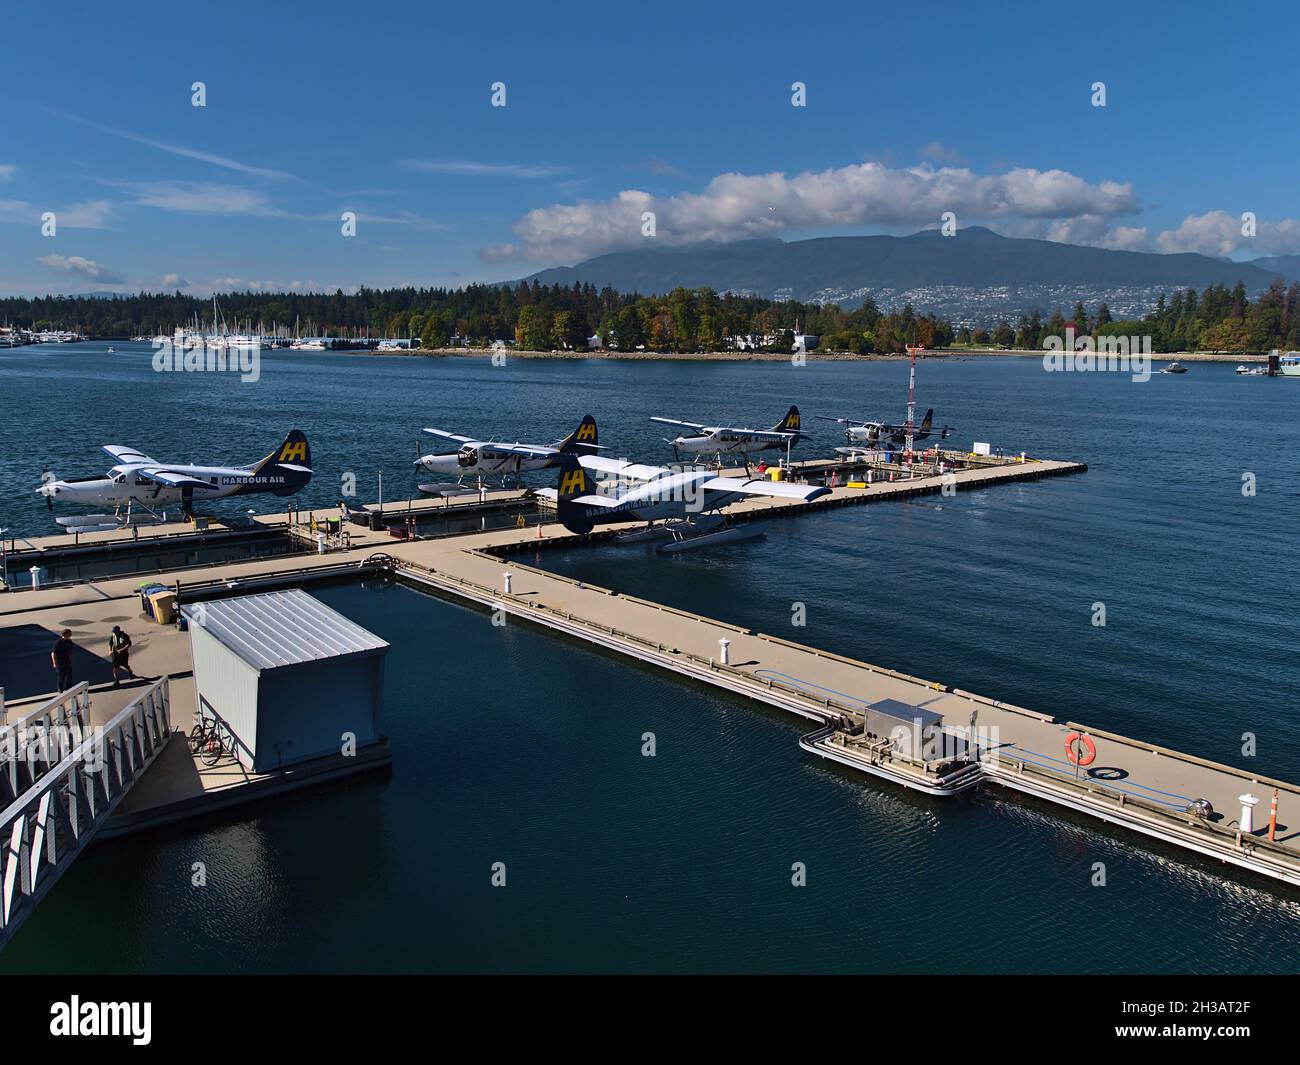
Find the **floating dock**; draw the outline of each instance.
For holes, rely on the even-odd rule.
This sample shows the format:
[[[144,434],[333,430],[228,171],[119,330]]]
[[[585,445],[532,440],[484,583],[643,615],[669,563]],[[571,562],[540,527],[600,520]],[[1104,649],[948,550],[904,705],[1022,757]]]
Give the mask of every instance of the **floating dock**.
[[[1300,886],[1300,787],[912,676],[519,564],[519,553],[575,546],[614,535],[612,530],[581,538],[552,523],[407,540],[357,525],[316,553],[177,571],[162,578],[185,602],[320,581],[384,576],[448,598],[509,615],[667,671],[797,714],[811,723],[799,745],[811,755],[927,795],[952,798],[983,784],[1005,787],[1273,879]],[[199,767],[183,738],[166,745],[102,830],[101,838],[171,822],[387,762],[385,749],[372,766],[323,766],[278,778],[252,779],[238,766]],[[1083,464],[1032,460],[1002,462],[857,487],[836,483],[830,494],[808,503],[749,498],[727,509],[731,522],[794,516],[825,509],[1079,473]],[[74,640],[99,642],[136,599],[137,576],[127,576],[33,590],[13,590],[0,597],[0,648],[21,629],[54,632],[75,606]],[[168,679],[170,728],[188,733],[195,700],[187,635],[170,628],[137,625],[131,662],[142,674]],[[384,504],[380,525],[409,513],[521,505],[522,494],[477,501],[433,499]],[[108,722],[132,703],[132,688],[108,690],[101,684],[90,693],[92,719]],[[1073,733],[1087,738],[1096,758],[1087,768],[1070,763],[1065,745]],[[320,518],[288,515],[275,517],[319,547]],[[1238,816],[1244,794],[1261,800],[1261,817],[1243,827]],[[9,717],[37,710],[48,694],[12,700]],[[1278,815],[1271,825],[1267,812],[1275,794]],[[139,541],[164,530],[140,529]]]

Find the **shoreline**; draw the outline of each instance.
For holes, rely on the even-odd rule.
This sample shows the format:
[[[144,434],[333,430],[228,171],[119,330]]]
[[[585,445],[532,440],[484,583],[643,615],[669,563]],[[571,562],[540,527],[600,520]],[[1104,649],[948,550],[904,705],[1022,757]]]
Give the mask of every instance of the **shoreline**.
[[[506,358],[575,360],[789,362],[794,354],[726,351],[690,353],[671,352],[565,351],[542,351],[505,349]],[[486,348],[437,348],[399,350],[345,349],[335,353],[344,354],[437,358],[491,358],[498,349]],[[1206,362],[1267,364],[1267,355],[1215,352],[1176,352],[1150,355],[1152,362]],[[934,349],[923,352],[920,359],[985,358],[1041,358],[1049,352],[1028,349],[978,350],[956,349]],[[848,362],[908,361],[908,353],[819,353],[815,351],[804,354],[807,361]]]

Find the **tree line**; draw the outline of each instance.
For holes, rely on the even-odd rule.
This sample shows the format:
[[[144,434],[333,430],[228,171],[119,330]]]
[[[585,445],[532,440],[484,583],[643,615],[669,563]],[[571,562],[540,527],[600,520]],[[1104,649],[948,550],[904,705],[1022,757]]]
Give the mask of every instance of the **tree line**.
[[[900,352],[913,343],[931,349],[962,345],[1040,350],[1045,336],[1061,335],[1071,323],[1078,334],[1151,335],[1153,351],[1187,350],[1260,351],[1300,348],[1300,284],[1277,282],[1252,302],[1242,285],[1175,292],[1140,320],[1115,321],[1104,302],[1091,312],[1079,302],[1068,320],[1059,307],[1046,319],[1038,310],[989,329],[961,326],[909,306],[885,311],[870,299],[851,311],[837,305],[779,301],[703,288],[678,288],[664,296],[644,296],[586,284],[551,285],[525,281],[512,286],[476,284],[460,288],[361,289],[355,293],[232,293],[219,298],[223,318],[305,336],[419,338],[425,348],[443,347],[454,341],[480,347],[504,340],[527,350],[583,350],[594,335],[601,346],[621,351],[708,352],[733,346],[732,337],[748,337],[759,350],[791,352],[796,331],[820,337],[820,350],[865,354]],[[86,297],[0,298],[0,322],[28,329],[71,329],[100,339],[172,333],[174,326],[211,315],[211,301],[177,292],[100,298]]]
[[[1272,350],[1300,350],[1300,283],[1287,284],[1279,278],[1253,302],[1241,282],[1231,289],[1221,284],[1212,285],[1199,294],[1193,289],[1175,292],[1168,300],[1163,293],[1150,313],[1140,319],[1114,320],[1105,302],[1091,315],[1081,303],[1076,303],[1068,321],[1059,307],[1046,321],[1038,311],[1020,317],[1014,325],[1004,320],[991,330],[960,329],[957,342],[1038,350],[1047,336],[1063,336],[1066,328],[1073,325],[1076,335],[1151,336],[1152,351],[1164,353],[1184,351],[1265,352]]]

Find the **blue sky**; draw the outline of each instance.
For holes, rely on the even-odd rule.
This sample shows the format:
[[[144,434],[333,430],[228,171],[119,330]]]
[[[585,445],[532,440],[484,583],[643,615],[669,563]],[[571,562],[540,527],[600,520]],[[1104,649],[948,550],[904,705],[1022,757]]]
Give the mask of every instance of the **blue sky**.
[[[1243,258],[1300,251],[1295,73],[1285,45],[1300,29],[1295,5],[1143,4],[768,3],[631,5],[615,3],[207,3],[141,0],[127,5],[20,3],[6,9],[0,97],[0,294],[152,289],[323,288],[500,280],[642,242],[640,215],[652,209],[663,245],[701,239],[911,231],[939,224],[941,211],[1012,234],[1159,251],[1192,250]],[[341,212],[357,212],[357,236],[341,236]],[[206,83],[207,107],[191,106],[193,82]],[[1256,236],[1241,235],[1241,212],[1257,215]],[[492,83],[506,84],[506,107],[491,107]],[[57,235],[41,236],[42,212],[55,212]],[[793,82],[805,83],[807,107],[791,106]],[[1106,107],[1092,107],[1093,82],[1105,82]]]

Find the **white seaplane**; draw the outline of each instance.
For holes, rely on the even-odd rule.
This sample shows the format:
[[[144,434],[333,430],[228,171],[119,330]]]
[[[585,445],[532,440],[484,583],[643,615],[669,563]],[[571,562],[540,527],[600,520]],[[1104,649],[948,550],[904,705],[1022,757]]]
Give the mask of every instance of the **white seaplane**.
[[[680,458],[680,453],[716,455],[720,465],[723,454],[742,454],[748,471],[748,454],[777,448],[786,452],[801,439],[809,435],[801,430],[801,418],[797,406],[791,406],[783,419],[770,429],[758,429],[712,426],[663,417],[651,417],[651,421],[697,430],[690,434],[681,434],[665,441],[673,447],[675,456]]]
[[[481,484],[484,478],[517,479],[520,473],[557,467],[562,455],[568,453],[588,453],[600,450],[595,420],[588,414],[573,433],[551,445],[516,443],[477,440],[438,429],[424,428],[422,433],[457,443],[459,448],[452,452],[423,455],[414,462],[416,466],[432,473],[456,476],[456,485],[420,485],[422,490],[434,495],[441,491],[456,492],[466,476],[476,476]]]
[[[851,456],[862,452],[877,451],[900,451],[906,448],[908,426],[887,423],[818,416],[823,420],[835,422],[845,426],[845,436],[849,446],[835,448],[837,453]],[[937,430],[933,428],[933,408],[926,411],[921,423],[913,428],[912,438],[914,443],[927,439],[937,432],[940,439],[948,439],[955,427],[945,426]]]
[[[245,466],[208,466],[159,462],[135,448],[108,444],[101,448],[117,462],[104,476],[58,480],[50,479],[36,489],[52,511],[55,502],[95,506],[128,507],[126,522],[131,523],[130,509],[137,504],[150,514],[177,502],[189,513],[194,502],[255,493],[269,493],[279,496],[290,496],[308,484],[312,475],[310,450],[305,433],[294,428],[274,451],[258,462]],[[122,522],[112,515],[93,515],[91,525],[111,527]],[[71,521],[79,527],[88,529],[87,521]]]
[[[739,527],[724,528],[726,519],[719,509],[751,495],[808,502],[829,493],[830,488],[743,477],[725,477],[703,469],[681,470],[592,455],[565,454],[561,456],[558,488],[538,489],[538,495],[555,501],[558,520],[570,531],[583,536],[598,525],[648,521],[652,527],[623,534],[622,540],[672,539],[660,550],[673,551],[762,535]],[[610,475],[607,482],[597,485],[594,474]]]

